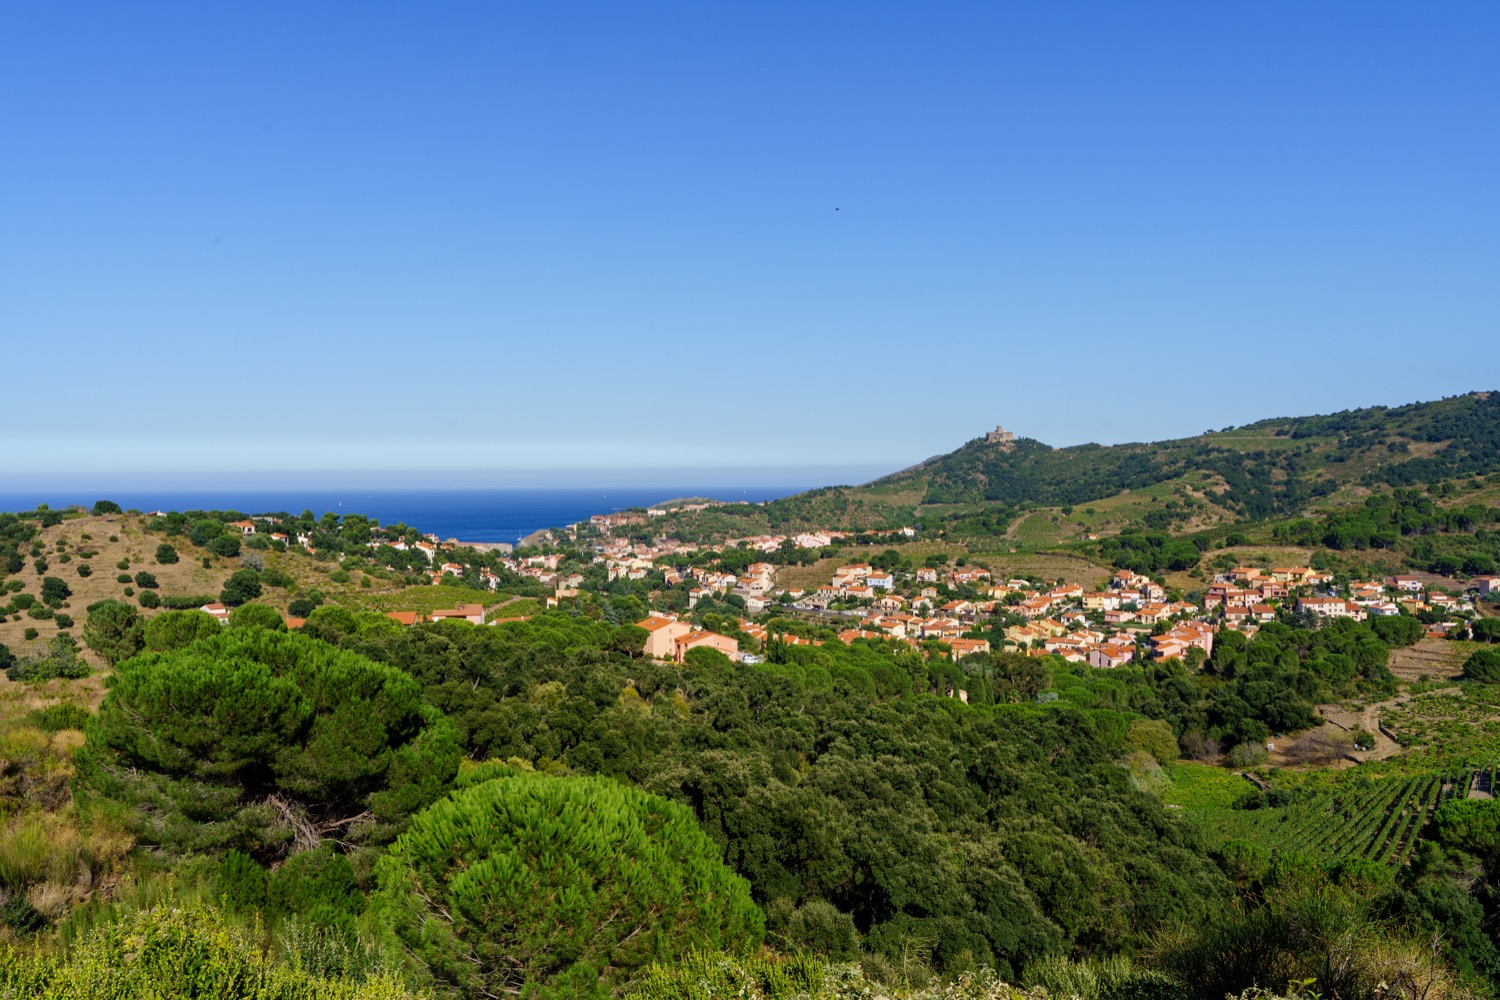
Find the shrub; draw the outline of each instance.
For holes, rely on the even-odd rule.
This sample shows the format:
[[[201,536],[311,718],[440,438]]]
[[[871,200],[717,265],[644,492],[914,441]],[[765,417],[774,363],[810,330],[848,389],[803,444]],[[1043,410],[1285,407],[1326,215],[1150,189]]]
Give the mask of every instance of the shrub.
[[[548,777],[516,774],[474,784],[427,808],[377,865],[379,916],[445,987],[470,995],[515,993],[526,987],[536,998],[608,997],[658,960],[670,960],[697,948],[739,950],[759,943],[764,920],[750,899],[748,883],[724,866],[719,849],[685,807],[603,778]]]
[[[223,900],[226,908],[232,912],[247,912],[264,908],[266,903],[267,870],[247,853],[231,848],[220,862],[215,872],[214,887],[217,897]]]
[[[224,534],[224,523],[214,518],[203,518],[194,522],[188,532],[188,537],[193,544],[202,547],[206,547],[210,541]]]
[[[292,617],[305,619],[318,607],[318,603],[309,598],[303,597],[292,600],[288,606],[288,614]]]
[[[80,788],[125,802],[139,810],[138,837],[172,850],[201,851],[235,847],[264,858],[285,854],[294,842],[313,847],[322,833],[350,842],[384,842],[399,833],[410,815],[440,795],[456,770],[460,754],[456,729],[439,711],[424,704],[419,684],[407,673],[301,635],[231,627],[181,649],[140,655],[120,663],[77,762]]]
[[[1234,746],[1227,755],[1229,764],[1237,768],[1248,768],[1259,764],[1265,761],[1268,755],[1265,747],[1261,742],[1247,741]]]
[[[28,617],[37,620],[49,620],[54,616],[55,612],[53,608],[44,604],[35,604],[26,610]]]
[[[79,577],[86,578],[91,576],[93,571],[91,566],[87,563],[83,563],[78,566],[76,571]]]
[[[66,613],[59,612],[54,615],[55,626],[59,629],[70,629],[74,623],[74,619]]]
[[[6,676],[13,681],[32,681],[47,680],[59,677],[75,679],[89,676],[91,670],[85,662],[78,658],[76,643],[72,637],[67,635],[57,635],[50,640],[45,652],[22,657],[6,670]]]
[[[239,556],[241,549],[241,536],[233,534],[225,534],[212,539],[205,547],[214,554],[229,558]]]
[[[56,577],[45,577],[42,582],[41,594],[42,600],[50,605],[58,606],[72,594],[71,590],[65,581]]]
[[[1178,759],[1180,751],[1176,737],[1167,723],[1159,720],[1142,720],[1131,724],[1124,742],[1125,751],[1142,750],[1148,753],[1160,763],[1166,764]]]
[[[377,969],[368,976],[340,975],[319,976],[300,964],[278,964],[249,932],[230,926],[217,911],[198,904],[187,906],[163,906],[126,912],[101,926],[62,957],[32,950],[0,952],[0,996],[60,1000],[148,997],[158,1000],[314,1000],[418,1000],[396,976]]]
[[[211,616],[199,609],[167,611],[145,622],[143,633],[144,649],[149,652],[165,652],[183,648],[198,640],[215,636],[221,632],[222,626]]]
[[[124,513],[118,503],[107,500],[98,500],[93,505],[91,509],[91,513],[96,516],[111,514],[119,514]]]
[[[172,545],[165,543],[161,543],[157,548],[155,554],[155,559],[158,564],[168,565],[177,563],[179,560],[179,555],[176,549]]]
[[[53,733],[65,730],[82,730],[91,717],[91,713],[81,706],[70,703],[59,703],[31,712],[29,718],[32,724],[46,732]]]
[[[140,593],[137,599],[141,607],[149,609],[154,609],[160,607],[162,602],[160,596],[154,591],[148,590]]]
[[[37,639],[39,635],[39,633],[37,629],[33,627],[28,627],[24,629],[23,638],[29,641]]]
[[[270,568],[262,571],[261,576],[262,583],[267,586],[282,588],[290,588],[296,585],[295,580],[288,574],[280,569]]]
[[[22,934],[35,933],[45,928],[47,924],[47,918],[32,906],[21,893],[15,893],[0,909],[0,924]]]
[[[137,587],[146,590],[152,590],[158,588],[158,583],[154,574],[144,571],[139,571],[134,576],[134,582]]]
[[[133,578],[130,574],[122,573],[117,576],[116,579],[117,583],[126,584],[130,584],[133,582]]]
[[[233,606],[243,604],[261,596],[262,588],[258,573],[250,569],[241,569],[232,574],[226,582],[218,599],[226,605]]]
[[[122,571],[130,569],[130,562],[127,558],[123,558],[117,562],[116,567]]]
[[[1465,661],[1463,668],[1464,679],[1486,684],[1500,683],[1500,650],[1490,649],[1479,649],[1472,653]]]
[[[45,558],[38,558],[33,562],[33,567],[38,575],[46,573],[50,565]]]
[[[161,605],[171,610],[196,610],[208,604],[214,603],[217,599],[215,595],[170,595],[161,597]]]
[[[36,602],[35,595],[23,593],[17,593],[12,599],[13,606],[20,610],[26,610],[32,607]]]
[[[283,632],[287,630],[282,616],[269,606],[256,603],[247,603],[235,609],[230,615],[229,626],[233,628],[257,628]]]
[[[83,632],[84,642],[112,665],[129,658],[144,648],[144,623],[141,615],[134,607],[122,601],[106,600],[89,606]]]
[[[332,844],[326,841],[316,849],[294,855],[270,875],[267,887],[267,903],[269,911],[282,915],[302,914],[310,916],[318,923],[330,924],[358,914],[364,909],[364,898],[357,889],[354,870],[348,859],[334,850]]]
[[[1370,627],[1383,642],[1392,647],[1409,646],[1419,641],[1425,633],[1425,628],[1418,619],[1404,614],[1388,616],[1373,616],[1369,623]]]
[[[341,568],[335,570],[328,575],[331,582],[343,584],[350,582],[350,574],[345,570]]]

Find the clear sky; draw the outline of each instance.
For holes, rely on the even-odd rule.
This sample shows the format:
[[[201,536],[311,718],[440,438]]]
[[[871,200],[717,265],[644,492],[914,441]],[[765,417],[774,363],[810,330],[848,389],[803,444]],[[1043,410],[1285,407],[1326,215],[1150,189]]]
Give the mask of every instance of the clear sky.
[[[0,479],[359,481],[367,486],[441,482],[812,481],[865,478],[953,448],[998,423],[1053,444],[1170,438],[1264,417],[1408,402],[1500,384],[1500,3],[502,3],[445,4],[12,3],[0,7],[0,333],[5,381]]]

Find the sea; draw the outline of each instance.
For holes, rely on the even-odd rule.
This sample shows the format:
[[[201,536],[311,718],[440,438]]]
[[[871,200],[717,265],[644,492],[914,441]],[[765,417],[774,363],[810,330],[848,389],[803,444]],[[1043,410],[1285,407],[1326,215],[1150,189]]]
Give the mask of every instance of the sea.
[[[805,485],[729,487],[497,488],[403,490],[255,489],[233,490],[134,490],[83,494],[75,490],[0,491],[0,511],[29,511],[44,503],[54,509],[75,505],[90,506],[99,499],[111,500],[128,510],[233,510],[246,514],[313,511],[318,517],[327,512],[363,514],[385,525],[402,523],[445,540],[455,538],[465,542],[516,542],[535,531],[585,520],[590,516],[636,507],[647,507],[673,498],[702,497],[725,501],[763,502],[808,489]]]

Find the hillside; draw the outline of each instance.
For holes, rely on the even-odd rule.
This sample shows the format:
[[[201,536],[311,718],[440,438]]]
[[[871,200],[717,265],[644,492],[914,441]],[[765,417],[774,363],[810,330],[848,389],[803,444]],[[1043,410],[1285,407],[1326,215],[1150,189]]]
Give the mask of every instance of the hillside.
[[[1327,415],[1270,418],[1245,426],[1169,441],[1055,448],[1027,437],[996,445],[977,437],[956,450],[860,486],[822,488],[755,507],[721,508],[672,516],[670,522],[682,537],[802,530],[812,526],[877,530],[920,521],[949,522],[949,535],[1000,535],[1026,543],[1051,543],[1085,531],[1135,524],[1147,527],[1187,529],[1297,515],[1320,507],[1355,501],[1372,491],[1500,470],[1500,393],[1486,391],[1396,407],[1376,406]],[[1065,507],[1092,505],[1073,530],[1055,530],[1023,509]]]
[[[231,575],[249,566],[262,566],[260,602],[286,615],[293,600],[300,597],[356,609],[430,611],[467,601],[494,606],[511,599],[512,593],[479,591],[453,586],[435,587],[367,561],[317,556],[300,548],[250,549],[238,556],[225,556],[193,543],[189,537],[148,530],[149,518],[131,513],[88,515],[70,511],[64,520],[40,529],[21,548],[22,562],[9,578],[1,606],[11,612],[0,616],[0,643],[19,656],[38,651],[60,632],[77,636],[90,604],[110,598],[140,605],[148,618],[160,612],[142,600],[148,591],[164,601],[192,597],[216,601]],[[48,577],[64,581],[69,592],[55,613],[39,618],[44,582]],[[177,555],[175,563],[157,560],[158,545],[169,544]],[[36,603],[21,606],[28,596]]]

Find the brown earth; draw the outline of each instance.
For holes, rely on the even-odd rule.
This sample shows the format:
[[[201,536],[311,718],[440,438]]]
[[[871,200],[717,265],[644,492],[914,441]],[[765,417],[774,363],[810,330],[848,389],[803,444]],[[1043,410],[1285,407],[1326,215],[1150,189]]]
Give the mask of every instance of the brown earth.
[[[1414,683],[1425,677],[1432,680],[1457,678],[1461,675],[1466,648],[1442,639],[1424,638],[1413,646],[1393,649],[1388,665],[1390,670],[1403,683]]]

